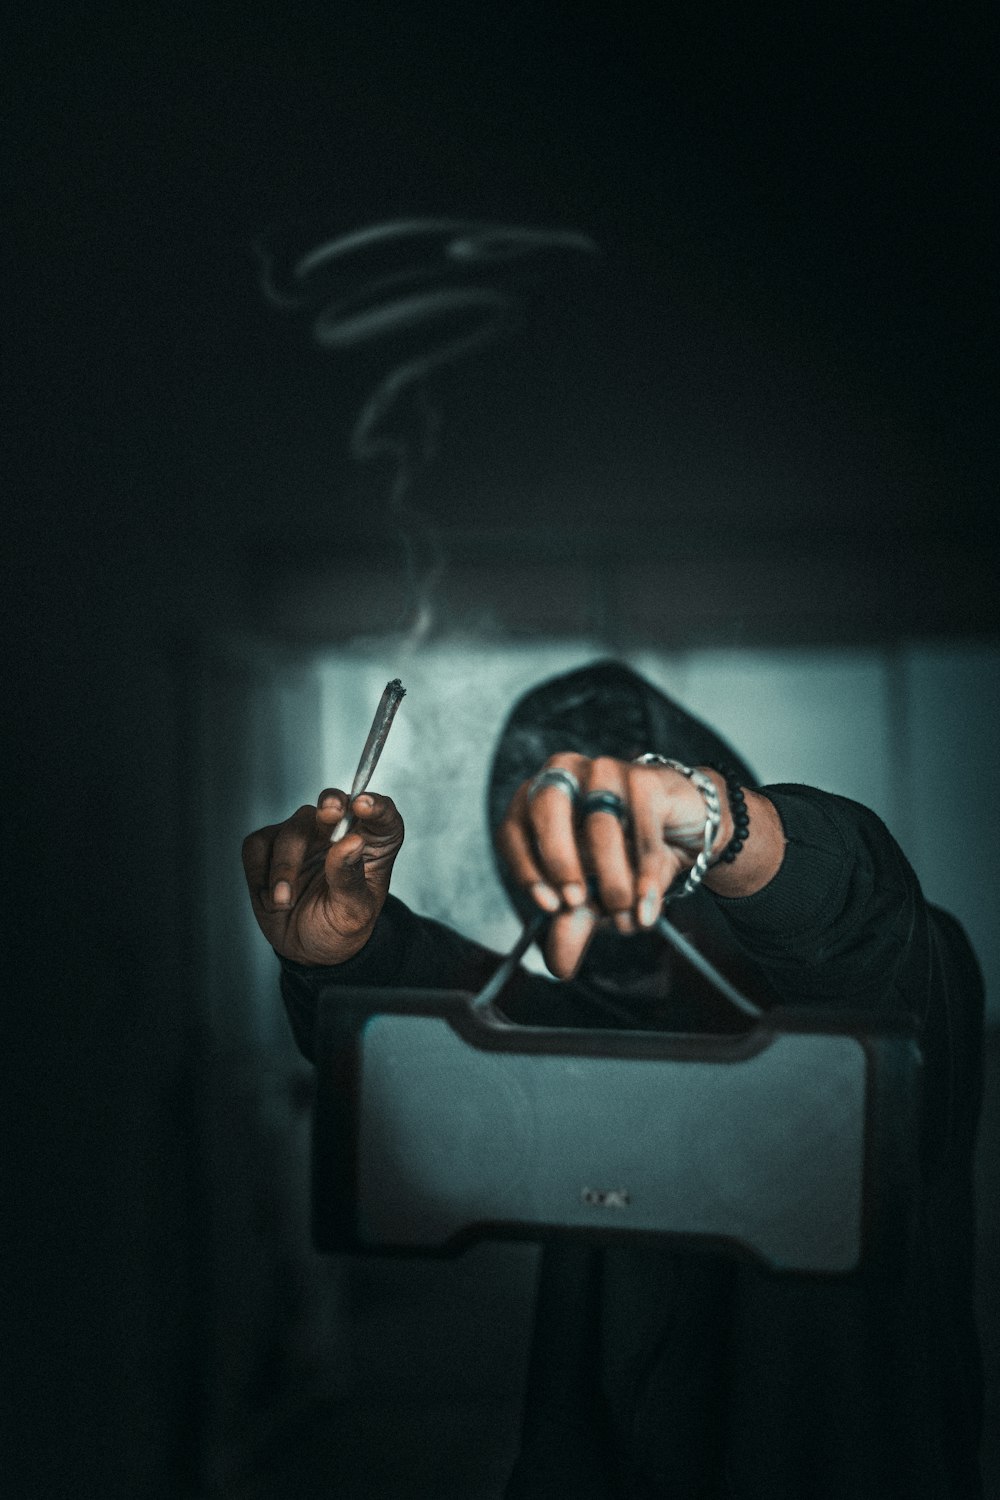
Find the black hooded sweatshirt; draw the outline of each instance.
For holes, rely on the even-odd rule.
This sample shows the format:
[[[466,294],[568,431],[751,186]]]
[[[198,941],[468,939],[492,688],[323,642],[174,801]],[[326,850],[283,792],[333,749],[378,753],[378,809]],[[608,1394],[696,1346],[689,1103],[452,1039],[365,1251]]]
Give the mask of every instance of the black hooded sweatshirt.
[[[853,801],[801,785],[764,786],[788,838],[782,868],[763,891],[732,901],[703,890],[669,908],[669,916],[761,1003],[869,1011],[874,1018],[904,1015],[916,1024],[924,1059],[918,1226],[911,1254],[892,1276],[821,1279],[776,1276],[755,1266],[698,1252],[549,1244],[543,1253],[521,1452],[506,1493],[509,1500],[975,1500],[982,1493],[978,1466],[983,1380],[974,1321],[972,1156],[981,1090],[982,979],[958,922],[925,902],[915,875],[881,820]],[[490,827],[496,828],[517,786],[558,750],[631,759],[649,749],[692,764],[727,763],[752,787],[752,773],[717,735],[623,665],[602,661],[537,686],[514,706],[495,753],[489,795]],[[574,981],[559,984],[520,969],[503,992],[499,1006],[517,1023],[715,1031],[743,1023],[651,933],[623,939],[611,929],[597,934]],[[282,961],[282,991],[296,1039],[311,1061],[317,998],[330,985],[481,988],[499,957],[437,922],[421,918],[390,895],[366,948],[342,966],[316,969]],[[522,916],[526,897],[506,887]]]

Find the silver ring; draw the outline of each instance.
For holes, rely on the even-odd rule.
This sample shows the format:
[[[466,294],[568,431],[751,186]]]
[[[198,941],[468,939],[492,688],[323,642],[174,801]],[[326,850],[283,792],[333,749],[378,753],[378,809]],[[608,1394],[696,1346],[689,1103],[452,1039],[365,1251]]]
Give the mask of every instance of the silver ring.
[[[596,813],[608,813],[615,817],[622,826],[626,827],[628,823],[628,809],[623,799],[615,793],[605,790],[595,790],[587,793],[580,801],[579,810],[582,817],[587,817]]]
[[[570,797],[571,802],[576,803],[580,795],[580,785],[576,777],[569,771],[559,768],[551,768],[539,772],[529,783],[527,796],[530,803],[539,792],[547,787],[558,787]]]

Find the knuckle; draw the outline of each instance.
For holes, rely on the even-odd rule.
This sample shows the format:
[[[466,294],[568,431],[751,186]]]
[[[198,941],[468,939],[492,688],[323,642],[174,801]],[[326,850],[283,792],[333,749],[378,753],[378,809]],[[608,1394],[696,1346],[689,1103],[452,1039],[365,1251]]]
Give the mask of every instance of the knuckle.
[[[644,865],[660,863],[665,855],[665,847],[658,829],[644,829],[636,830],[635,837],[636,853],[639,861]]]
[[[654,769],[650,767],[628,765],[625,774],[625,782],[631,794],[646,796],[650,790],[658,786],[658,780]]]
[[[546,867],[566,879],[576,878],[580,870],[580,858],[574,842],[570,839],[550,838],[541,839],[538,846],[539,855]]]
[[[362,798],[366,799],[370,805],[364,812],[365,821],[370,823],[387,824],[394,822],[398,815],[395,805],[389,797],[367,792],[359,794],[359,799],[355,799],[355,804]],[[359,813],[363,810],[358,808]]]
[[[552,753],[544,763],[543,769],[570,769],[574,766],[581,763],[585,759],[578,752],[567,750]]]
[[[659,879],[665,871],[669,862],[665,849],[650,850],[640,855],[638,863],[638,871],[641,877]]]
[[[546,814],[546,809],[551,807],[548,795],[550,789],[544,788],[525,805],[522,816],[523,822],[531,835],[538,838],[543,828],[549,820]]]

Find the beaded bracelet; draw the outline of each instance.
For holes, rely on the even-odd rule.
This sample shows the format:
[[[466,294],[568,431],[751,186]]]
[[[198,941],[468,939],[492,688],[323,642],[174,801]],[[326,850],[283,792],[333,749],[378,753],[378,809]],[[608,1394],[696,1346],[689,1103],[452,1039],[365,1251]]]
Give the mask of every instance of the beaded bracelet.
[[[725,778],[727,794],[734,822],[734,835],[717,859],[715,863],[732,863],[743,848],[748,836],[750,820],[744,793],[737,774],[732,768],[719,763],[705,762],[713,770]]]

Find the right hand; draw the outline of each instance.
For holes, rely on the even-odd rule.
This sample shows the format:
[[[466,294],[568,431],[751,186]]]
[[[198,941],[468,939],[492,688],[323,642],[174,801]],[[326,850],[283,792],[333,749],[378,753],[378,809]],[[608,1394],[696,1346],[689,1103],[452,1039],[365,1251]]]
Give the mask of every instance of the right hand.
[[[305,965],[339,965],[361,950],[371,935],[388,893],[392,867],[404,837],[403,820],[391,799],[363,792],[350,805],[357,821],[336,845],[329,842],[331,831],[348,808],[348,797],[336,788],[322,792],[316,807],[305,805],[284,822],[259,829],[243,840],[243,864],[255,917],[267,941],[282,956]]]

